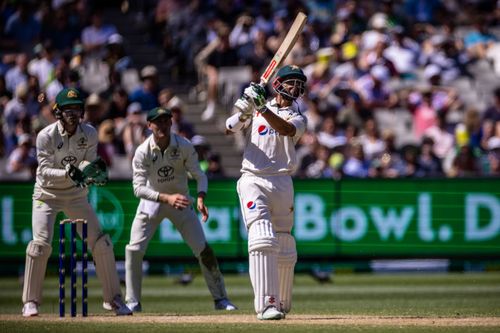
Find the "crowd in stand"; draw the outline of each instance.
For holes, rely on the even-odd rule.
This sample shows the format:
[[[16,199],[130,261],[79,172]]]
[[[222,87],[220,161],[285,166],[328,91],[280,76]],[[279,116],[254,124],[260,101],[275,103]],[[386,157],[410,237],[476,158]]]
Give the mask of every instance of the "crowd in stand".
[[[380,177],[465,177],[500,176],[500,0],[395,0],[373,1],[364,0],[258,1],[230,0],[191,0],[125,1],[118,4],[123,12],[134,13],[133,23],[148,32],[149,41],[163,49],[163,62],[172,81],[188,80],[207,103],[202,119],[213,119],[222,92],[218,90],[219,73],[225,66],[249,67],[256,80],[279,46],[298,10],[308,13],[308,23],[287,60],[303,68],[308,78],[308,94],[299,102],[301,111],[308,118],[308,130],[299,143],[300,166],[295,176],[303,178]],[[7,160],[6,173],[17,173],[23,170],[32,173],[36,165],[34,141],[39,130],[55,120],[51,111],[55,96],[62,87],[77,87],[87,96],[85,119],[97,128],[99,133],[99,154],[112,166],[115,155],[132,157],[136,148],[148,134],[144,113],[156,106],[170,107],[173,112],[173,130],[193,141],[198,150],[200,162],[212,179],[224,176],[219,155],[211,153],[209,145],[182,116],[186,106],[171,88],[160,84],[158,68],[151,66],[136,68],[124,45],[127,38],[104,20],[97,1],[71,0],[34,1],[22,0],[14,1],[0,0],[0,118],[3,130],[0,136],[0,157]],[[408,115],[405,123],[390,121],[403,118]]]

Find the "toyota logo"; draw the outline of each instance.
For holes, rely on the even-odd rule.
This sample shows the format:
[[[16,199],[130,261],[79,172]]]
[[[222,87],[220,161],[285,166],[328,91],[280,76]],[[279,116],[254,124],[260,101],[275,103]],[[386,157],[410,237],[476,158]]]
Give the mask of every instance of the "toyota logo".
[[[173,174],[174,170],[173,167],[169,166],[163,166],[165,167],[161,167],[158,171],[158,176],[163,177],[169,177]]]
[[[63,158],[61,162],[62,165],[65,166],[68,164],[75,164],[77,160],[78,159],[74,156],[67,156]]]

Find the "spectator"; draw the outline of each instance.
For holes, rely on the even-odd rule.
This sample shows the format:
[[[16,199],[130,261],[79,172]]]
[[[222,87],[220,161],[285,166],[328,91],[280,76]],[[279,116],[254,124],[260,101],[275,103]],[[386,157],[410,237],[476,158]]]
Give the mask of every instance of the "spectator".
[[[32,137],[28,134],[24,134],[19,136],[17,146],[11,153],[9,157],[6,169],[7,173],[12,174],[21,173],[27,170],[32,179],[33,177],[34,179],[37,165],[36,152],[32,145]]]
[[[488,29],[487,23],[484,17],[478,17],[475,21],[473,27],[473,31],[469,32],[464,38],[464,46],[470,56],[474,59],[485,59],[489,48],[498,40],[497,37],[489,32]]]
[[[222,166],[221,162],[221,158],[220,154],[216,153],[211,153],[208,158],[208,165],[206,173],[209,180],[222,179],[226,177],[223,166]]]
[[[105,59],[111,69],[112,72],[116,72],[122,74],[126,70],[132,67],[132,61],[131,57],[127,55],[123,43],[123,36],[117,33],[110,35],[107,41],[107,53]]]
[[[148,133],[148,129],[140,103],[135,102],[130,104],[127,109],[127,114],[126,123],[123,130],[122,135],[122,139],[127,157],[132,160],[136,149],[145,139]]]
[[[99,125],[98,130],[98,138],[97,153],[106,163],[109,167],[113,167],[113,158],[116,154],[115,143],[115,126],[113,120],[109,119],[106,119]]]
[[[36,58],[29,62],[28,67],[28,72],[32,75],[38,78],[39,87],[40,85],[44,90],[52,78],[54,70],[53,55],[53,50],[50,44],[36,46],[41,48],[40,57]]]
[[[421,150],[420,154],[418,158],[419,171],[418,176],[425,177],[438,177],[442,176],[442,169],[441,164],[439,159],[433,152],[433,147],[434,143],[432,139],[428,138],[424,138],[420,150]]]
[[[188,122],[183,119],[183,109],[179,106],[175,106],[169,109],[172,111],[172,124],[171,131],[190,140],[192,139],[195,134],[195,132],[192,124]]]
[[[500,86],[494,90],[493,95],[493,103],[484,111],[483,116],[483,121],[486,120],[490,120],[495,122],[500,120]]]
[[[28,65],[29,59],[27,53],[21,53],[16,56],[16,62],[15,66],[8,70],[5,75],[6,86],[7,90],[13,93],[18,85],[22,83],[27,83],[28,77]]]
[[[205,71],[207,78],[207,106],[202,115],[202,120],[206,121],[212,119],[215,114],[216,103],[218,92],[218,72],[221,67],[232,66],[236,66],[238,63],[238,56],[236,50],[231,47],[229,40],[229,28],[226,26],[221,26],[218,31],[218,41],[215,50],[208,56]]]
[[[366,160],[364,154],[362,145],[357,142],[353,142],[352,144],[348,145],[347,150],[347,157],[342,169],[343,174],[348,177],[365,178],[368,176],[370,162]]]
[[[315,161],[307,166],[305,173],[306,177],[311,178],[333,178],[334,172],[329,164],[330,152],[326,146],[318,145],[314,151],[315,157]]]
[[[340,146],[345,145],[347,142],[345,135],[337,128],[337,124],[334,117],[326,117],[324,120],[320,130],[317,136],[319,143],[324,146],[330,149]]]
[[[433,152],[439,159],[444,160],[446,156],[453,152],[454,144],[454,136],[446,130],[446,113],[439,113],[436,119],[436,123],[432,126],[425,130],[423,137],[432,139],[433,143]]]
[[[476,177],[480,175],[480,170],[479,165],[473,150],[470,145],[464,144],[458,148],[458,153],[453,161],[452,167],[448,175],[450,177]]]
[[[158,72],[156,66],[148,65],[143,68],[140,73],[141,78],[142,82],[141,86],[132,92],[129,97],[130,102],[140,102],[142,110],[150,110],[158,106]]]
[[[193,145],[198,155],[198,158],[201,170],[206,173],[207,172],[209,163],[208,158],[210,150],[211,149],[205,137],[200,135],[196,135],[192,137],[191,142]]]
[[[359,94],[361,96],[362,104],[365,108],[372,110],[375,108],[390,108],[396,105],[397,101],[397,96],[388,88],[387,83],[390,78],[389,70],[385,66],[377,65],[370,69],[369,73],[359,78],[354,84],[355,89]]]
[[[8,153],[13,150],[16,144],[16,127],[20,120],[27,118],[30,122],[30,117],[28,114],[27,104],[28,96],[28,88],[26,83],[22,83],[17,86],[15,91],[14,98],[7,103],[5,107],[4,114],[4,129],[3,129],[6,139],[6,152]]]
[[[104,113],[105,107],[103,104],[103,102],[98,94],[92,93],[85,101],[85,121],[90,124],[96,128],[98,128],[100,123],[104,120]]]
[[[92,12],[90,16],[90,20],[91,24],[82,30],[81,39],[83,47],[88,57],[102,57],[105,46],[110,36],[116,33],[116,29],[113,25],[107,24],[103,24],[102,15],[100,10],[97,9]]]
[[[32,5],[29,1],[19,1],[17,11],[6,21],[5,30],[6,37],[15,41],[16,46],[26,52],[31,50],[34,44],[39,40],[41,29],[40,23],[33,14]]]
[[[414,135],[419,141],[425,132],[425,131],[432,127],[436,126],[437,113],[435,109],[432,104],[432,93],[430,90],[426,90],[422,95],[422,100],[417,106],[414,111],[413,117],[413,121]]]
[[[476,149],[480,149],[483,135],[482,126],[479,113],[476,109],[471,108],[465,113],[463,122],[457,125],[455,129],[455,136],[456,144],[460,147],[466,145],[471,147],[472,151]],[[461,158],[466,158],[469,151],[464,151]]]
[[[368,119],[365,123],[364,133],[359,137],[359,141],[363,148],[365,158],[370,160],[374,158],[379,156],[385,149],[385,143],[381,140],[377,126],[377,125],[374,119]]]

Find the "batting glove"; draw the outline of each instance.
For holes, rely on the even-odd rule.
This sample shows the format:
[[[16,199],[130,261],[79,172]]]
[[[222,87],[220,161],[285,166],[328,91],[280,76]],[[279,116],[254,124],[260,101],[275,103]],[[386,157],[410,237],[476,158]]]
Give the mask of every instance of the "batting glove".
[[[235,102],[234,107],[238,109],[240,113],[240,119],[245,120],[252,117],[253,113],[253,104],[243,96],[242,96]]]
[[[266,107],[266,94],[265,89],[261,86],[255,83],[251,83],[251,85],[244,90],[244,95],[245,95],[252,99],[256,109],[260,112],[264,111]]]

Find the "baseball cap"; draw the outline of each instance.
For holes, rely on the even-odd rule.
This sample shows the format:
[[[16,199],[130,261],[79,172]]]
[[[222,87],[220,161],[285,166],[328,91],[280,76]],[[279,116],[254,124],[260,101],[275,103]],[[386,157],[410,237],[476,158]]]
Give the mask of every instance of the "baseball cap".
[[[205,137],[201,135],[196,135],[191,138],[191,142],[193,145],[194,146],[205,146],[207,145],[207,141]]]
[[[23,133],[24,134],[19,135],[18,140],[18,144],[19,146],[25,144],[31,143],[31,136],[29,134]]]
[[[107,41],[108,44],[122,44],[123,42],[123,36],[117,33],[115,33],[110,36],[109,37]]]
[[[389,79],[390,78],[390,74],[388,70],[385,66],[381,65],[374,65],[370,71],[370,73],[371,75],[378,80],[383,81],[385,81]]]
[[[132,102],[127,108],[127,114],[141,113],[142,111],[142,107],[140,103],[138,102]]]
[[[59,92],[56,97],[56,105],[59,107],[67,105],[83,105],[84,103],[83,99],[80,92],[77,89],[73,88],[65,88]]]
[[[162,116],[165,116],[172,117],[172,113],[170,109],[166,108],[158,107],[149,111],[147,115],[147,121],[152,121]]]
[[[101,101],[99,95],[95,93],[92,93],[86,100],[86,105],[89,106],[95,106],[99,105]]]
[[[157,75],[157,71],[158,72],[156,67],[151,65],[148,65],[143,68],[140,73],[142,79],[143,78],[155,76]]]

